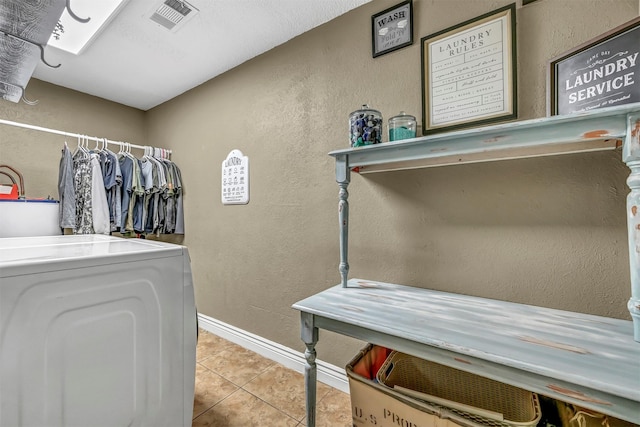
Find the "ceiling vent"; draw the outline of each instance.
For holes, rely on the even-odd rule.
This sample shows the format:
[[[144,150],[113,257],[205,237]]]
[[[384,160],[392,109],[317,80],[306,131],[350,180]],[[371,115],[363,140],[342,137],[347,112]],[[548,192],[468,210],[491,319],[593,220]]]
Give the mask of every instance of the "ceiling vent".
[[[177,0],[165,0],[162,4],[152,10],[149,15],[149,19],[174,33],[175,32],[198,13],[198,10],[192,5],[185,1]]]

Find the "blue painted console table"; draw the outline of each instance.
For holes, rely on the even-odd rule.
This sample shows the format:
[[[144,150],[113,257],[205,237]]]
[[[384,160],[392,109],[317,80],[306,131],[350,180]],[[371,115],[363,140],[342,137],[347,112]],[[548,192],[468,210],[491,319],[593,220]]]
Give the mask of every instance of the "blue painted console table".
[[[306,347],[305,383],[308,426],[315,426],[316,384],[316,346],[319,329],[329,330],[493,379],[632,422],[640,424],[640,251],[640,143],[640,103],[565,116],[556,116],[331,152],[336,161],[336,179],[339,185],[340,261],[341,284],[298,302],[292,306],[301,312],[301,335]],[[435,291],[419,288],[359,279],[348,279],[348,186],[352,169],[365,173],[613,149],[622,146],[622,159],[632,171],[627,182],[631,190],[627,202],[632,295],[627,306],[634,322]]]

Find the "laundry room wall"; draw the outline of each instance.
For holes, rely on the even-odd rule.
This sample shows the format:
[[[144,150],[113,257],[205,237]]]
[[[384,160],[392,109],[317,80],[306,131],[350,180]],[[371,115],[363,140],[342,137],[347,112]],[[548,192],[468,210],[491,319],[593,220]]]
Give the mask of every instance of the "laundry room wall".
[[[373,59],[371,53],[371,15],[399,3],[395,0],[376,0],[296,38],[148,112],[149,139],[174,149],[176,162],[182,165],[186,186],[186,243],[191,251],[198,309],[201,313],[294,349],[304,350],[299,337],[299,313],[290,308],[294,302],[339,283],[338,219],[337,214],[338,188],[334,181],[334,161],[326,153],[349,146],[347,116],[365,103],[381,111],[385,120],[401,111],[421,117],[420,38],[511,3],[507,1],[475,0],[414,0],[414,43],[409,47]],[[350,276],[628,319],[626,303],[630,296],[625,207],[627,169],[617,151],[466,165],[362,176],[353,173],[350,188]],[[546,72],[550,59],[637,16],[638,0],[539,0],[517,10],[518,88],[518,120],[546,116]],[[232,149],[240,149],[250,160],[250,204],[226,206],[221,203],[221,163]],[[361,343],[322,331],[318,351],[318,358],[343,367]]]
[[[40,102],[35,106],[0,101],[0,118],[145,145],[149,142],[174,150],[173,159],[181,166],[185,183],[186,244],[190,250],[199,312],[288,347],[303,351],[299,335],[299,313],[290,308],[294,302],[338,283],[338,188],[334,181],[334,162],[327,152],[348,146],[347,115],[365,103],[380,110],[385,120],[402,111],[421,117],[420,38],[509,4],[507,0],[414,0],[414,44],[374,59],[371,55],[371,16],[400,2],[396,0],[376,0],[290,41],[146,113],[34,79],[27,86],[27,96]],[[625,208],[627,168],[618,151],[498,162],[361,176],[353,173],[350,188],[350,276],[628,319],[626,303],[630,295]],[[547,60],[638,16],[638,0],[538,0],[517,10],[518,86],[518,116],[519,120],[545,116]],[[57,169],[64,137],[0,125],[0,162],[12,165],[24,174],[29,197],[57,196]],[[232,149],[239,149],[250,158],[250,204],[224,207],[221,203],[221,163]],[[342,367],[363,343],[322,331],[317,357]]]
[[[31,79],[26,90],[27,99],[39,102],[32,106],[23,102],[15,103],[0,100],[0,118],[7,120],[58,130],[144,145],[146,141],[145,119],[143,111],[58,86],[35,79]],[[0,164],[7,164],[17,169],[24,177],[26,196],[34,198],[45,198],[49,196],[58,200],[57,178],[62,147],[66,141],[73,151],[77,145],[77,139],[0,124]],[[7,177],[1,176],[3,184],[10,182]],[[92,142],[89,147],[94,147],[96,142]]]

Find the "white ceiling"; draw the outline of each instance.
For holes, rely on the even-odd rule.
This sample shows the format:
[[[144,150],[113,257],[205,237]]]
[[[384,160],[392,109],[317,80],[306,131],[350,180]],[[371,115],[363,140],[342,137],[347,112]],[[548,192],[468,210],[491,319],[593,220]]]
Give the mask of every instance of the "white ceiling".
[[[147,110],[189,90],[234,67],[346,12],[371,0],[186,0],[200,11],[181,28],[174,33],[148,19],[149,12],[165,0],[128,0],[119,13],[90,45],[78,56],[50,47],[46,48],[45,57],[50,64],[63,64],[59,68],[53,69],[40,62],[32,76],[38,79],[140,109]],[[79,17],[84,17],[79,1],[71,0],[72,9]]]

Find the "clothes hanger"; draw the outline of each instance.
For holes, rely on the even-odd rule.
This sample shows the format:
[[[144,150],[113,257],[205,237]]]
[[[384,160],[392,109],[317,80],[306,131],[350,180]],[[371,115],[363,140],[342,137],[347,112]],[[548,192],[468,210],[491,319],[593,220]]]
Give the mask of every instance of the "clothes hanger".
[[[159,158],[156,157],[157,149],[156,147],[149,147],[149,154],[150,154],[149,158],[152,162],[157,168],[162,168]],[[158,172],[161,173],[162,173],[162,171]]]
[[[74,152],[74,155],[80,152],[84,154],[84,150],[82,144],[82,137],[81,135],[77,135],[77,144],[76,148]]]

